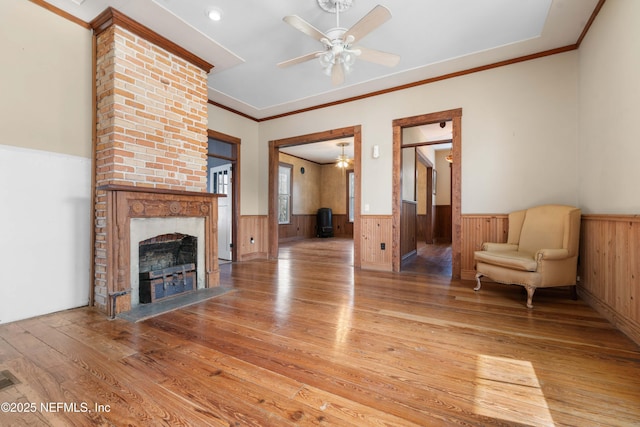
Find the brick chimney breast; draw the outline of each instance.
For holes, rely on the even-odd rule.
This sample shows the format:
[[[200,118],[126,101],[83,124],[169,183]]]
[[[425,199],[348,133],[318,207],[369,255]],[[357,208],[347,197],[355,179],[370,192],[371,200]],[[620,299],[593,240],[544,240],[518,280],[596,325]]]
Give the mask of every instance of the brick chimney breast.
[[[116,25],[112,25],[97,36],[96,82],[97,94],[97,145],[96,149],[97,185],[116,184],[189,191],[206,191],[207,115],[207,77],[205,71],[175,55]]]
[[[96,33],[96,145],[95,150],[96,188],[112,185],[138,187],[172,191],[207,192],[207,82],[208,64],[146,28],[110,8],[92,23]],[[97,190],[95,197],[95,262],[94,305],[108,312],[107,259],[107,197],[105,191]]]

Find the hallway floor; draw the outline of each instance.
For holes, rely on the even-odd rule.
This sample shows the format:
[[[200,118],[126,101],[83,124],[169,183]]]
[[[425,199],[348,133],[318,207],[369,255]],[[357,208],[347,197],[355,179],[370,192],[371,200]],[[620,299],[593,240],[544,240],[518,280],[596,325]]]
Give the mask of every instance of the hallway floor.
[[[335,238],[317,238],[298,240],[280,243],[279,259],[288,259],[303,260],[327,263],[338,263],[344,265],[353,265],[353,240],[349,238],[333,237]],[[433,244],[427,244],[419,242],[416,254],[409,257],[402,264],[401,268],[402,272],[435,276],[452,277],[451,243]]]
[[[427,244],[423,242],[418,242],[416,254],[409,257],[402,262],[401,271],[419,274],[424,274],[436,276],[442,276],[451,277],[452,271],[452,259],[451,248],[451,243]]]

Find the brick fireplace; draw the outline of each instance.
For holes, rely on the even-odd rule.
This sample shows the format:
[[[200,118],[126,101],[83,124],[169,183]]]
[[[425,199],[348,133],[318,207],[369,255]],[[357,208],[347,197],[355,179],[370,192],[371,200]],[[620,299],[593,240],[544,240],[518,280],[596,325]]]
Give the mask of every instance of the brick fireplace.
[[[132,308],[131,290],[135,283],[135,270],[138,260],[133,258],[139,243],[131,240],[131,231],[136,229],[139,221],[154,220],[159,234],[180,233],[185,228],[195,227],[200,251],[199,279],[200,287],[218,286],[219,282],[217,258],[217,196],[207,193],[207,74],[213,66],[113,9],[109,8],[92,22],[95,41],[96,104],[95,189],[95,241],[93,305],[111,316]]]

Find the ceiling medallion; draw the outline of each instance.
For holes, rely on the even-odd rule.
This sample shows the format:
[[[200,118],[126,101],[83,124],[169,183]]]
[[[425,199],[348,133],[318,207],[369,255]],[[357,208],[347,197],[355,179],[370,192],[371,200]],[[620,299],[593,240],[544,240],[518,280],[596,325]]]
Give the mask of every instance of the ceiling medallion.
[[[319,6],[325,11],[331,13],[336,13],[336,8],[339,8],[339,12],[343,12],[349,9],[353,4],[353,0],[318,0]]]

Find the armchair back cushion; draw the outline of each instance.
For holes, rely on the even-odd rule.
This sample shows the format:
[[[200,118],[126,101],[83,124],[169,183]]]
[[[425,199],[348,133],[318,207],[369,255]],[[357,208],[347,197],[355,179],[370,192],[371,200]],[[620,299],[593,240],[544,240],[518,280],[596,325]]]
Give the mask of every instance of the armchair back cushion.
[[[569,210],[564,206],[550,205],[531,208],[526,211],[519,238],[519,251],[534,255],[540,249],[558,249],[563,248],[569,228]]]

